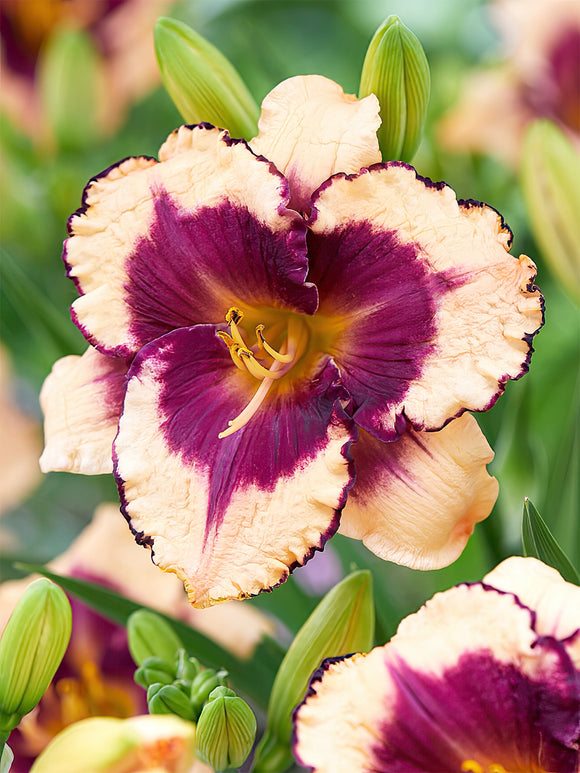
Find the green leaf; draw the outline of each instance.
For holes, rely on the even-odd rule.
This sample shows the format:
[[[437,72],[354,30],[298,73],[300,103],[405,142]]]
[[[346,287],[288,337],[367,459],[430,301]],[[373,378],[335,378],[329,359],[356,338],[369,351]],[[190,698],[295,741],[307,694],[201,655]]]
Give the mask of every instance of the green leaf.
[[[246,660],[240,659],[182,621],[176,620],[153,609],[130,600],[108,588],[76,578],[61,576],[40,565],[18,564],[18,567],[32,573],[38,573],[55,581],[65,590],[85,603],[99,613],[116,623],[125,626],[130,615],[140,609],[147,609],[161,615],[172,627],[183,643],[188,652],[198,658],[207,667],[218,669],[225,668],[229,672],[230,680],[237,690],[256,702],[261,708],[266,708],[274,678],[285,652],[272,638],[260,643],[251,658]]]
[[[547,525],[527,496],[524,501],[522,528],[522,539],[524,555],[538,558],[547,564],[557,569],[565,580],[580,585],[580,575],[568,558],[549,529]]]

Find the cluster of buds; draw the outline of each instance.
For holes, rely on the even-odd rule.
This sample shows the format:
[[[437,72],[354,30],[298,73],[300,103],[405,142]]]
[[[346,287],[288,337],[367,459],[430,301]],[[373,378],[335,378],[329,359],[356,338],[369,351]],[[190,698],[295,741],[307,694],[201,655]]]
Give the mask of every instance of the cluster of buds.
[[[157,715],[174,715],[197,725],[196,742],[198,756],[216,770],[239,767],[246,759],[252,748],[256,733],[256,719],[249,705],[226,686],[228,671],[202,667],[198,659],[188,654],[172,628],[162,617],[146,610],[140,610],[132,615],[128,624],[129,648],[138,667],[135,673],[135,681],[146,690],[149,713]]]

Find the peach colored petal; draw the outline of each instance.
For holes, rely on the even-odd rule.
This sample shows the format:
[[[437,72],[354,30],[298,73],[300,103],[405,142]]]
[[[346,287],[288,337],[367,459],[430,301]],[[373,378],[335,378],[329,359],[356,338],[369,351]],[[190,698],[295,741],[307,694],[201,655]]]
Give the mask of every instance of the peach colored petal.
[[[536,614],[536,630],[539,635],[553,636],[561,640],[574,637],[568,646],[568,650],[576,666],[580,671],[580,587],[563,579],[557,570],[532,557],[521,557],[516,556],[506,559],[485,576],[483,581],[496,588],[515,594],[521,603],[534,610]]]
[[[373,94],[359,101],[352,95],[345,94],[340,86],[329,79],[316,75],[290,77],[278,85],[265,97],[262,106],[262,114],[258,124],[259,134],[249,143],[252,149],[275,163],[290,182],[292,194],[291,206],[297,209],[306,208],[311,194],[322,182],[336,172],[352,173],[381,160],[376,132],[380,124],[378,100]]]
[[[117,429],[124,389],[125,365],[121,359],[105,357],[90,346],[82,356],[71,355],[56,362],[41,391],[40,399],[45,418],[45,448],[40,460],[40,466],[43,472],[57,470],[90,474],[104,474],[112,471],[112,445]]]
[[[394,443],[380,443],[365,432],[351,450],[358,475],[341,518],[340,533],[359,539],[381,558],[418,569],[433,569],[448,565],[460,555],[476,523],[488,516],[497,498],[498,484],[487,472],[486,466],[493,458],[493,453],[472,415],[465,414],[437,432],[408,432]]]
[[[409,245],[417,252],[417,258],[441,286],[433,291],[435,334],[430,338],[431,350],[425,357],[419,377],[412,381],[404,395],[370,417],[373,432],[388,432],[402,413],[418,429],[437,429],[464,410],[487,410],[503,391],[508,380],[518,378],[528,370],[531,337],[543,324],[543,298],[533,283],[536,272],[535,264],[524,254],[517,258],[509,253],[511,233],[495,210],[479,202],[457,200],[451,187],[419,177],[412,167],[397,162],[374,167],[354,177],[337,176],[319,190],[314,201],[315,211],[311,228],[316,234],[331,234],[360,223],[367,223],[379,232],[392,232],[400,245]],[[340,342],[335,357],[340,368]]]

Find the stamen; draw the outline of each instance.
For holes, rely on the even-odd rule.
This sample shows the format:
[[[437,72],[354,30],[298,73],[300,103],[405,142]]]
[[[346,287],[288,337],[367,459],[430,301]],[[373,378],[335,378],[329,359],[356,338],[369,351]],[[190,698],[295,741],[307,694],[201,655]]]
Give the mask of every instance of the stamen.
[[[244,365],[241,361],[237,354],[239,346],[234,340],[228,333],[222,331],[218,331],[217,336],[221,338],[225,342],[228,347],[231,358],[234,363],[239,370],[245,371],[246,369]]]
[[[237,326],[243,317],[243,313],[238,307],[231,307],[227,312],[225,318],[226,322],[230,327],[230,331],[233,338],[240,346],[246,347],[246,344]]]
[[[265,378],[260,385],[258,389],[250,401],[235,419],[228,422],[228,428],[217,435],[219,440],[233,434],[247,424],[259,409],[271,387],[275,380],[270,378]]]
[[[480,764],[473,760],[465,760],[461,766],[461,771],[465,773],[484,773],[484,769]]]
[[[238,357],[243,360],[244,364],[250,373],[255,377],[261,380],[265,378],[271,378],[278,379],[285,373],[280,373],[277,375],[272,375],[272,370],[266,368],[258,363],[255,358],[253,352],[245,347],[239,347],[237,351]]]
[[[293,354],[282,354],[269,345],[263,335],[264,325],[260,323],[256,328],[255,332],[260,346],[274,359],[284,363],[292,362]]]

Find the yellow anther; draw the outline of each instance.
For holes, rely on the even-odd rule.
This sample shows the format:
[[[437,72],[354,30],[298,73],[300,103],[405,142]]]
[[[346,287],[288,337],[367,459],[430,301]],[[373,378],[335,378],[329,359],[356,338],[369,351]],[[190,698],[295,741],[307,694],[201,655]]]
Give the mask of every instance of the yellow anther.
[[[243,312],[239,308],[235,307],[231,307],[226,313],[225,320],[228,325],[232,324],[239,324],[243,317]]]
[[[269,345],[263,335],[264,325],[261,324],[256,327],[256,335],[259,345],[274,359],[284,363],[292,362],[293,358],[293,353],[282,354]]]
[[[484,769],[480,764],[473,760],[465,760],[461,766],[461,771],[464,773],[484,773]]]
[[[228,347],[231,358],[234,363],[239,370],[245,371],[246,369],[240,359],[237,355],[237,351],[239,348],[239,344],[227,333],[222,331],[218,331],[217,336],[221,338],[225,342]]]

